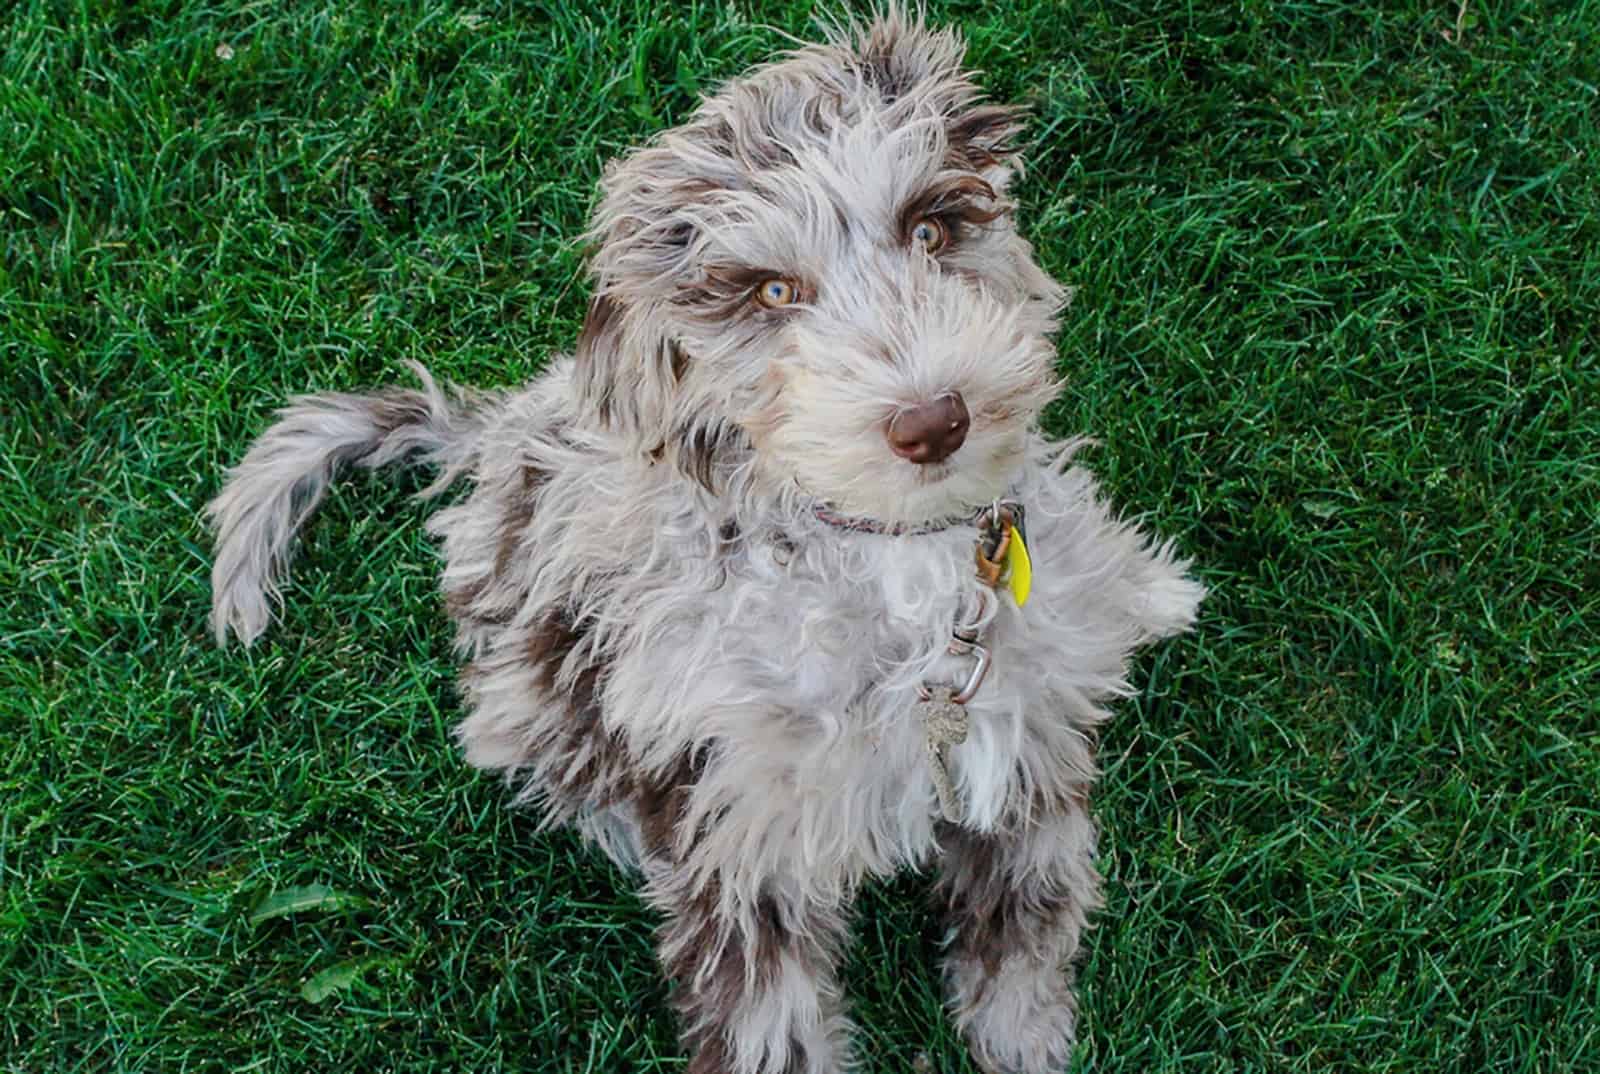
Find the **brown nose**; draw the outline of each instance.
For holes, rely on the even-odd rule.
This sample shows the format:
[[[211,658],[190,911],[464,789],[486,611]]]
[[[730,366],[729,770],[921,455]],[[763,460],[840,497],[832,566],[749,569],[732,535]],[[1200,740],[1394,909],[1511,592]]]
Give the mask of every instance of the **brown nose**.
[[[970,426],[970,414],[960,394],[951,392],[933,401],[899,412],[889,423],[885,434],[889,445],[896,455],[918,464],[942,461],[959,449],[964,442]]]

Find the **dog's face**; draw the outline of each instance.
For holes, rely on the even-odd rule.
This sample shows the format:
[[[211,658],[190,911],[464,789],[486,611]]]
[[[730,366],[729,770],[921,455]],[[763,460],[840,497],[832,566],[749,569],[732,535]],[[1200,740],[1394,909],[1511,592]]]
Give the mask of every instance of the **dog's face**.
[[[899,522],[939,517],[1002,497],[1020,462],[1028,429],[1055,391],[1053,332],[1063,290],[1036,265],[1005,200],[1019,124],[1014,110],[984,103],[961,67],[961,42],[894,11],[870,27],[797,52],[723,88],[687,121],[609,168],[595,226],[597,291],[578,349],[581,393],[602,421],[636,439],[639,450],[672,453],[689,470],[708,467],[718,445],[742,432],[762,479],[797,484],[841,510]]]

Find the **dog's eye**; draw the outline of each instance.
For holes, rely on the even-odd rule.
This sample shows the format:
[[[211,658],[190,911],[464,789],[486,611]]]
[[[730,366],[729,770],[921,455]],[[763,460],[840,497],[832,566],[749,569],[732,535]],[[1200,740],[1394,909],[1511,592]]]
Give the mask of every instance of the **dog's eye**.
[[[786,306],[797,300],[797,289],[793,282],[780,278],[774,278],[763,281],[756,290],[755,296],[760,303],[771,308]]]
[[[948,233],[944,224],[935,217],[926,217],[919,220],[911,231],[912,240],[930,253],[935,253],[944,247],[948,239]]]

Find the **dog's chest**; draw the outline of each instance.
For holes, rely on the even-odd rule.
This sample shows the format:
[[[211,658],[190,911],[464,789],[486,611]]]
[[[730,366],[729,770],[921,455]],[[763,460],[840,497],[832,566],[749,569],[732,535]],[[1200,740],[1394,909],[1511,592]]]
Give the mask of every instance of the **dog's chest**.
[[[987,601],[981,640],[993,653],[993,665],[966,707],[966,740],[948,749],[949,773],[962,825],[992,830],[1014,799],[1032,733],[1024,714],[1041,709],[1019,648],[1028,642],[1017,607],[977,580],[970,527],[912,540],[829,532],[776,546],[749,538],[736,553],[712,560],[687,553],[643,561],[607,589],[592,614],[606,625],[602,705],[609,732],[625,741],[640,765],[665,771],[687,754],[701,760],[683,819],[684,830],[702,832],[697,852],[755,878],[788,873],[839,884],[925,862],[934,851],[941,808],[929,760],[928,733],[917,708],[923,687],[966,683],[974,667],[973,657],[949,652],[953,631]]]
[[[987,609],[979,636],[994,661],[965,707],[965,742],[948,746],[948,772],[960,822],[976,829],[995,826],[1011,796],[1027,737],[1028,683],[1010,656],[1024,640],[1015,608],[976,579],[970,535],[955,533],[930,542],[861,537],[787,570],[758,565],[732,574],[723,601],[726,663],[715,675],[732,688],[761,698],[749,719],[720,731],[728,779],[761,780],[774,814],[786,804],[780,789],[791,789],[809,839],[822,845],[851,846],[857,872],[885,872],[923,859],[933,846],[934,824],[940,812],[921,695],[925,690],[967,685],[978,665],[976,652],[951,652],[953,629]]]

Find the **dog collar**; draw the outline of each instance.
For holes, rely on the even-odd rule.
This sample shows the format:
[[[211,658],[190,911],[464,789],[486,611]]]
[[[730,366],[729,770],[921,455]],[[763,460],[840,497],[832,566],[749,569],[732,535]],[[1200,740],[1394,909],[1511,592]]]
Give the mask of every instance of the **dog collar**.
[[[849,532],[891,536],[908,536],[934,533],[965,525],[975,525],[991,510],[990,506],[983,506],[963,515],[953,515],[925,521],[892,523],[866,516],[849,515],[835,510],[823,503],[813,504],[812,512],[818,520],[834,528]]]
[[[979,578],[991,589],[999,587],[1002,575],[1019,604],[1026,603],[1031,585],[1031,561],[1027,550],[1024,506],[1016,499],[997,500],[963,515],[955,515],[914,523],[890,523],[870,517],[844,514],[819,501],[812,505],[812,515],[825,524],[845,532],[892,536],[910,536],[941,532],[960,526],[974,526],[978,531],[975,555]]]

